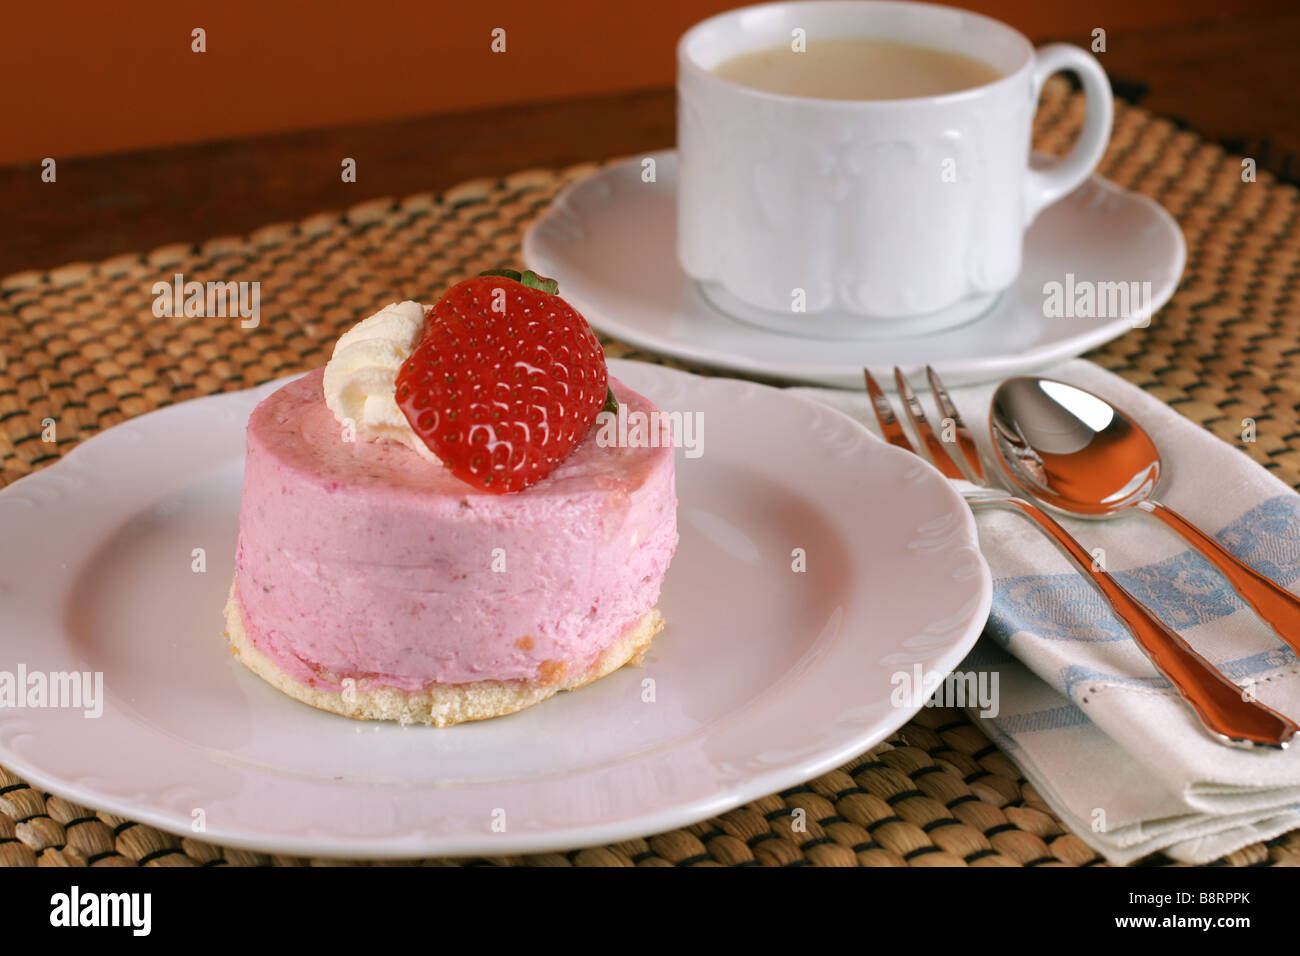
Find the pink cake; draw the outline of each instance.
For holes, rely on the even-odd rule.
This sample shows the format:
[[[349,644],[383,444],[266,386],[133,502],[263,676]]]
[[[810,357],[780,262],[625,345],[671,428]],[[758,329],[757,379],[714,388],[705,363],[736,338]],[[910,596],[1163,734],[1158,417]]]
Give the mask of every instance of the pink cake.
[[[605,447],[590,433],[548,477],[518,493],[492,494],[472,487],[404,445],[384,440],[341,440],[339,423],[325,404],[319,368],[276,392],[258,406],[249,420],[236,573],[227,607],[227,633],[234,655],[256,673],[295,699],[348,716],[442,725],[506,714],[595,679],[639,657],[663,624],[655,607],[676,540],[673,448],[666,436],[653,447]],[[610,378],[614,395],[632,412],[657,412],[650,401]]]

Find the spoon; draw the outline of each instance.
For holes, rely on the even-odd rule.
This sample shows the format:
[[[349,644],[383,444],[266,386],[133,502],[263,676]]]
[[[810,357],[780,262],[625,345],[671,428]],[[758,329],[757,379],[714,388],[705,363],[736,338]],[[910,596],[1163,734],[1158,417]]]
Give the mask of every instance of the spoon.
[[[1105,518],[1135,507],[1155,516],[1180,534],[1224,575],[1241,597],[1294,650],[1300,655],[1300,599],[1228,552],[1211,537],[1153,497],[1161,476],[1161,461],[1154,443],[1141,427],[1104,399],[1077,387],[1047,378],[1017,377],[1005,381],[994,393],[990,414],[992,443],[1007,475],[1024,492],[1049,507],[1081,517]]]

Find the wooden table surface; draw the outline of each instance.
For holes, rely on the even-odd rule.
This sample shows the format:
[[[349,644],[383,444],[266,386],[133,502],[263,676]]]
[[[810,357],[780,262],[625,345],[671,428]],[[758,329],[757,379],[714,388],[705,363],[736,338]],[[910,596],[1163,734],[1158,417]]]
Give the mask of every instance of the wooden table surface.
[[[293,220],[327,209],[342,209],[367,199],[443,189],[466,179],[495,176],[530,167],[553,167],[672,146],[675,136],[673,90],[664,89],[271,136],[59,162],[57,183],[41,183],[39,164],[0,168],[0,202],[5,228],[0,229],[0,275],[151,249],[170,243],[244,233],[269,222]],[[1300,11],[1282,16],[1220,19],[1172,28],[1111,34],[1101,58],[1119,93],[1255,159],[1260,167],[1294,181],[1300,177],[1300,87],[1292,45],[1300,33]],[[357,160],[357,182],[344,184],[339,175],[343,157]],[[1084,44],[1088,38],[1063,37]]]

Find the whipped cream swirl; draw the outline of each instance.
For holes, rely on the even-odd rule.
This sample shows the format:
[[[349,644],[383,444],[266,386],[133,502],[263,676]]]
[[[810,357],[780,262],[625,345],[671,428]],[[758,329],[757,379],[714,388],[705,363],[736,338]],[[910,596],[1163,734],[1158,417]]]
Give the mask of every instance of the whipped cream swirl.
[[[409,301],[390,304],[357,324],[340,337],[324,372],[323,385],[326,404],[340,424],[352,423],[358,440],[388,439],[406,445],[427,460],[437,462],[438,458],[414,432],[395,400],[395,376],[412,351],[422,334],[425,309],[419,302]]]

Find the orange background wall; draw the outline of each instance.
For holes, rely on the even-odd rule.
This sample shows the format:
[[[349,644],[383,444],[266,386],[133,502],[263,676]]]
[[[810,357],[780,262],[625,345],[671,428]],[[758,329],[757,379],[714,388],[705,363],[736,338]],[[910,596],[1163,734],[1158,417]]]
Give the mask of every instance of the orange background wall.
[[[417,2],[413,0],[320,0],[300,2],[149,0],[51,2],[12,0],[3,11],[4,52],[0,55],[0,164],[100,153],[669,84],[673,80],[673,41],[691,22],[740,3],[723,0],[521,0]],[[1008,21],[1034,38],[1072,38],[1084,43],[1095,26],[1115,31],[1211,17],[1223,9],[1223,0],[1103,0],[1054,4],[1033,0],[967,0],[966,5]],[[1234,11],[1282,9],[1286,0],[1237,0]],[[507,29],[507,53],[490,53],[490,32],[495,26]],[[207,53],[191,53],[191,29],[207,29]]]

